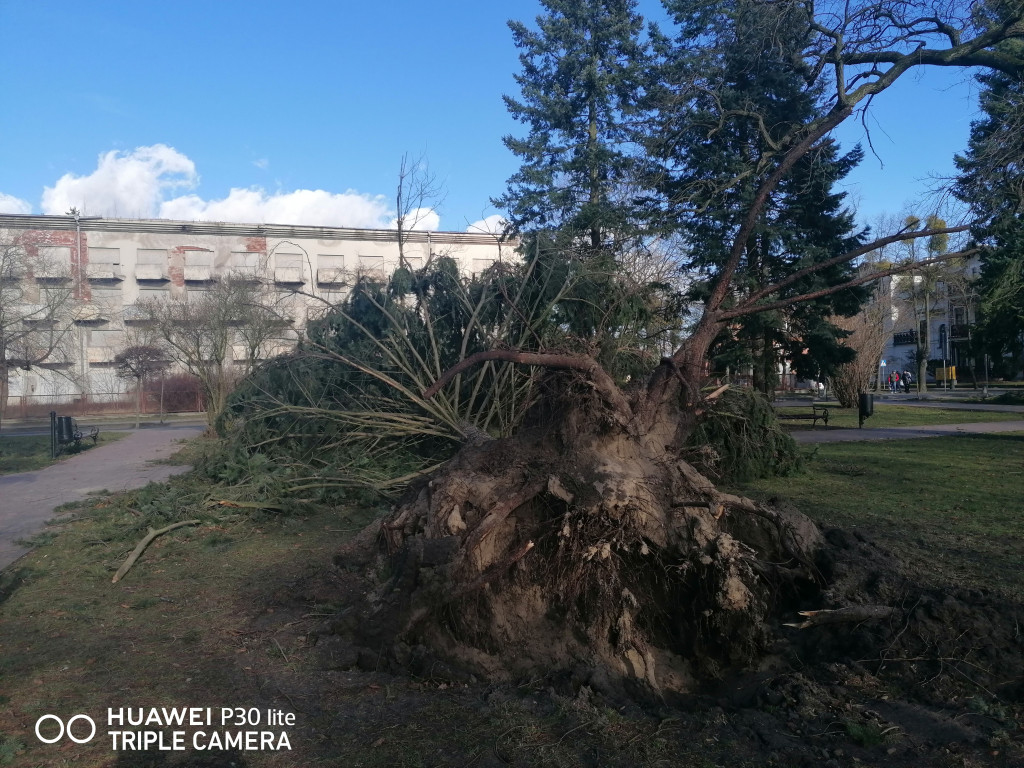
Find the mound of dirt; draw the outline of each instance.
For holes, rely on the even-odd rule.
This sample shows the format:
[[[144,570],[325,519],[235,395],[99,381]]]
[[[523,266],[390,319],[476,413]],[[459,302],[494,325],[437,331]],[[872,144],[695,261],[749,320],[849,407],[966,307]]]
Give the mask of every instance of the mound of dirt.
[[[577,435],[571,448],[528,436],[473,445],[409,496],[394,513],[338,555],[338,566],[361,572],[366,598],[356,623],[360,644],[374,647],[425,646],[446,662],[490,680],[508,681],[558,670],[607,676],[615,686],[641,686],[656,694],[692,689],[695,680],[723,669],[746,666],[761,655],[769,640],[768,623],[779,608],[815,591],[819,575],[814,561],[823,545],[816,527],[799,513],[768,508],[718,491],[688,464],[614,429]]]
[[[691,675],[686,686],[654,694],[645,681],[627,683],[592,658],[549,667],[541,677],[517,678],[505,671],[500,679],[545,691],[528,695],[530,708],[539,700],[552,711],[579,710],[581,721],[566,720],[563,727],[573,731],[608,704],[630,714],[635,727],[642,730],[644,721],[658,722],[656,733],[678,733],[678,741],[665,748],[681,761],[696,753],[702,759],[777,766],[840,766],[860,764],[895,766],[1013,765],[1024,763],[1024,609],[991,592],[921,589],[897,561],[860,532],[825,530],[817,563],[822,585],[765,619],[763,652],[744,667],[719,668],[718,674]],[[414,712],[436,697],[499,696],[505,709],[523,698],[522,689],[497,687],[481,678],[476,658],[451,652],[457,645],[431,646],[412,638],[375,646],[388,633],[364,625],[368,533],[349,550],[363,552],[362,564],[352,554],[314,584],[303,585],[304,599],[339,601],[348,607],[307,638],[328,687],[330,675],[354,675],[393,680],[430,681],[429,690],[409,695],[406,705]],[[808,621],[799,611],[848,609],[852,606],[885,606],[889,612],[866,621],[820,623],[801,629],[790,625]],[[621,756],[607,755],[605,765],[632,765],[626,749]],[[522,764],[500,755],[485,765]],[[593,746],[584,738],[578,747],[581,753]]]
[[[642,429],[577,378],[513,439],[475,441],[338,553],[329,588],[347,607],[313,635],[323,668],[421,676],[468,685],[548,681],[554,696],[597,695],[610,701],[730,713],[721,733],[748,747],[755,742],[781,765],[815,764],[857,754],[884,754],[890,762],[917,749],[1007,753],[1019,748],[1020,695],[1024,685],[1024,645],[1020,608],[988,593],[925,589],[888,554],[857,533],[820,530],[798,510],[725,494],[681,458],[678,412],[648,417]]]

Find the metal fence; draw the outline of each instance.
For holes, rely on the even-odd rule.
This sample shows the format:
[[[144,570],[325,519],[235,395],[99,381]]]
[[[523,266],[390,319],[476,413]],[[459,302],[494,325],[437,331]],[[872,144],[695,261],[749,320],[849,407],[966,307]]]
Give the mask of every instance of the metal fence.
[[[63,415],[78,417],[112,414],[134,415],[136,411],[136,394],[119,392],[94,392],[86,395],[56,395],[38,394],[9,396],[2,415],[6,419],[27,419],[48,417],[50,411],[57,410]],[[205,412],[205,398],[197,386],[175,387],[164,387],[162,394],[158,382],[155,387],[147,385],[141,404],[141,413],[149,415],[168,413]]]

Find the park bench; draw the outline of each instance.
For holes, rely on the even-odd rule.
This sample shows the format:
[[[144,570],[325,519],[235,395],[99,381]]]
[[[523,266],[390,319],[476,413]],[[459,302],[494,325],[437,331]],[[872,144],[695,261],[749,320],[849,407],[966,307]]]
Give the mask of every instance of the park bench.
[[[829,411],[827,407],[816,405],[812,402],[803,402],[805,403],[783,404],[775,404],[777,418],[781,420],[812,420],[812,426],[816,426],[818,420],[822,420],[825,425],[828,426],[829,415]]]
[[[80,448],[83,440],[91,439],[95,445],[98,441],[99,433],[98,427],[90,427],[87,432],[83,432],[74,418],[67,416],[57,416],[55,412],[51,412],[51,434],[52,454],[54,459],[59,452],[72,445],[76,448]]]

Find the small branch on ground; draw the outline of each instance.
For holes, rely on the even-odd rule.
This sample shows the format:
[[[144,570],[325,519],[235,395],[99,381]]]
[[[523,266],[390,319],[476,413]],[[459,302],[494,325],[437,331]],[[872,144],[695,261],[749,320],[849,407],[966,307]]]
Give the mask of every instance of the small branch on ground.
[[[148,533],[138,544],[134,550],[119,569],[112,579],[112,583],[116,583],[124,577],[151,542],[157,537],[163,534],[180,527],[200,524],[201,520],[195,519],[175,523],[160,529],[155,530],[150,528]]]
[[[875,605],[863,605],[831,610],[802,611],[798,614],[806,619],[800,623],[786,623],[785,626],[803,629],[828,624],[840,623],[859,622],[889,618],[895,611],[894,607]]]

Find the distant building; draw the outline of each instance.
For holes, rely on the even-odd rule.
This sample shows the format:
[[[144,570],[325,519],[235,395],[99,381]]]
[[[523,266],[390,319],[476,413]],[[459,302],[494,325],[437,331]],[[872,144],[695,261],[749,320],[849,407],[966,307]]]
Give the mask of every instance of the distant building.
[[[927,360],[944,360],[957,369],[957,376],[962,379],[969,377],[969,369],[974,362],[968,347],[977,318],[978,298],[972,284],[979,276],[980,262],[973,258],[960,270],[949,275],[947,280],[938,279],[925,286],[925,278],[910,272],[895,279],[885,277],[881,282],[879,294],[890,298],[892,308],[886,323],[887,338],[882,356],[885,366],[879,366],[882,380],[892,371],[910,370],[916,379],[918,372],[916,358],[918,345]],[[907,281],[915,281],[915,290],[908,289]]]
[[[398,233],[394,230],[373,230],[307,226],[262,225],[156,220],[135,220],[60,216],[0,215],[0,242],[22,249],[29,269],[13,278],[30,283],[24,296],[70,286],[75,315],[61,351],[38,365],[11,368],[7,410],[14,415],[19,407],[64,403],[75,400],[122,400],[128,385],[116,377],[112,359],[125,346],[126,330],[142,318],[138,305],[152,299],[190,300],[224,276],[251,281],[262,290],[270,290],[290,306],[291,332],[284,334],[278,352],[290,347],[303,333],[309,316],[344,298],[358,274],[385,277],[399,265]],[[499,260],[514,258],[514,248],[487,234],[412,231],[404,234],[404,255],[412,268],[422,267],[431,256],[449,256],[457,260],[466,274],[480,272]],[[48,265],[43,269],[31,269],[33,263]]]

